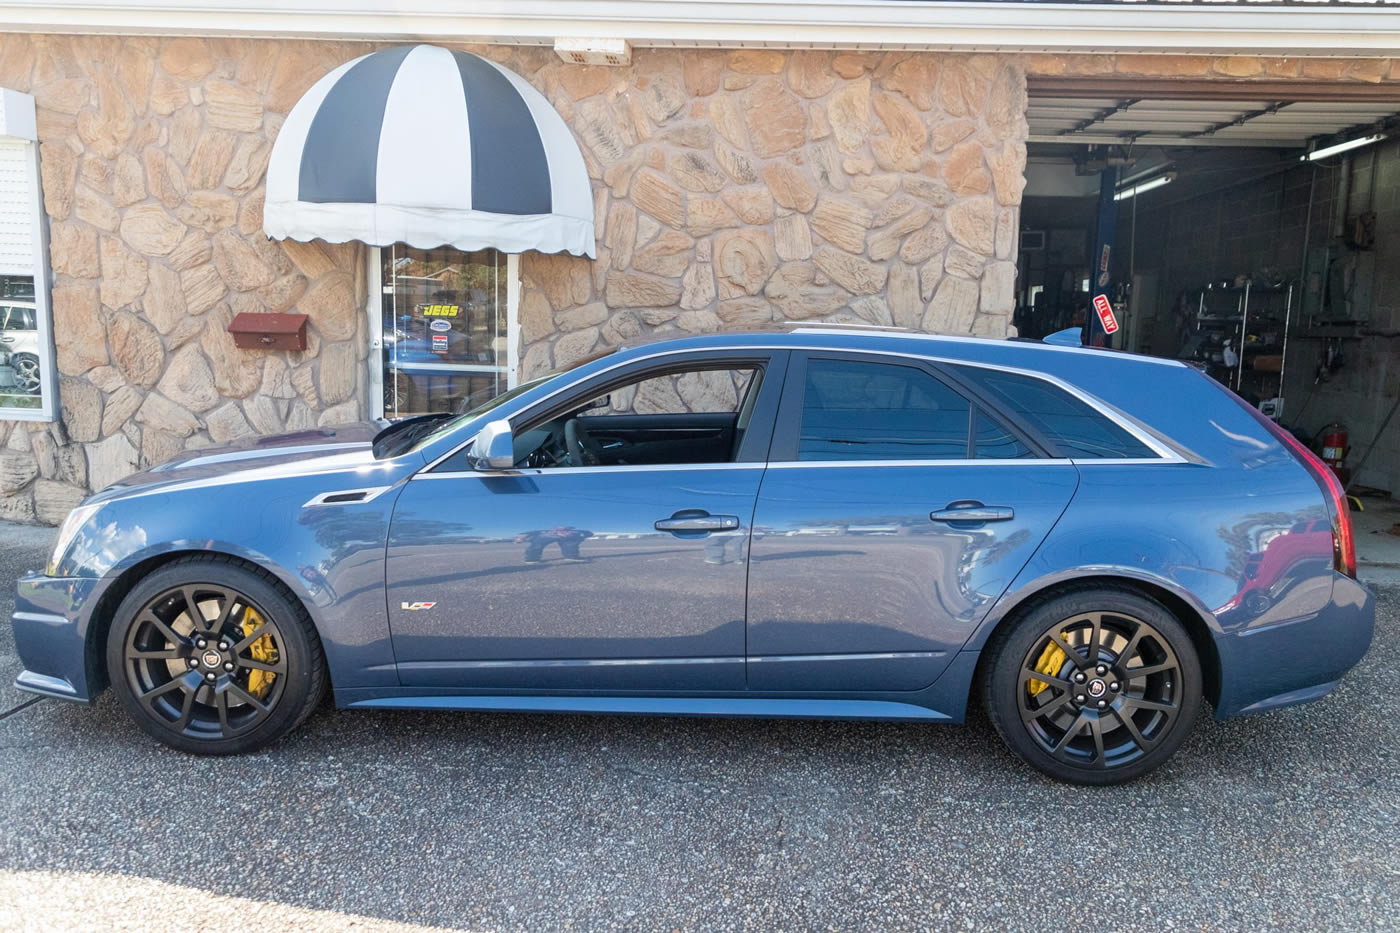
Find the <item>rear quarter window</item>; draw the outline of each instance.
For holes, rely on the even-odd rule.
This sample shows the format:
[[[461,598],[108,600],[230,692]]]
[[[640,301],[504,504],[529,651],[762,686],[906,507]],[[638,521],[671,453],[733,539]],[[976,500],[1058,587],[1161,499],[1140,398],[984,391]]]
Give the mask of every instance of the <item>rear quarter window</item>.
[[[1159,455],[1110,419],[1077,397],[1047,381],[1035,377],[980,367],[956,366],[958,373],[1021,417],[1057,447],[1061,456],[1077,459],[1158,459]]]

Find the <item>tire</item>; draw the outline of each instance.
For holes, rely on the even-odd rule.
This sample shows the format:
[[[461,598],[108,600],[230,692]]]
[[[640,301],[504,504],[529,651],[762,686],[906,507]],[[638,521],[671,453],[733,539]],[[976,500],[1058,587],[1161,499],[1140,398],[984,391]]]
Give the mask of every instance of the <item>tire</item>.
[[[15,374],[18,387],[23,395],[40,395],[41,387],[40,369],[38,357],[32,354],[24,353],[17,353],[11,358],[11,366]]]
[[[1086,785],[1111,785],[1136,779],[1159,766],[1174,754],[1190,733],[1202,701],[1201,665],[1188,632],[1162,604],[1128,588],[1097,587],[1066,591],[1033,604],[1013,622],[997,631],[987,646],[979,684],[983,704],[995,728],[1008,747],[1030,765],[1059,780]]]
[[[255,751],[275,742],[300,725],[323,699],[329,682],[322,646],[305,609],[268,573],[225,557],[184,557],[161,567],[139,581],[120,603],[107,636],[106,661],[110,681],[121,704],[142,729],[166,745],[193,754],[226,755]]]

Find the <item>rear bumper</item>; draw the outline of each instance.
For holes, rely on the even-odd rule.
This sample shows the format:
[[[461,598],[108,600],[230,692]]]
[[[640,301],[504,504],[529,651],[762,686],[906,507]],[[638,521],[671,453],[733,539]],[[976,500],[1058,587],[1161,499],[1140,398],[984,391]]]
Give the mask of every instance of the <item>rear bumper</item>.
[[[105,685],[96,651],[89,651],[88,615],[84,610],[98,581],[93,578],[55,578],[29,573],[18,581],[15,611],[11,619],[16,648],[24,669],[15,680],[15,686],[22,691],[89,704]]]
[[[1220,637],[1221,694],[1216,707],[1216,718],[1223,719],[1319,700],[1333,690],[1344,674],[1363,658],[1372,640],[1375,623],[1375,599],[1367,587],[1351,578],[1338,574],[1334,578],[1331,602],[1315,615],[1257,629],[1246,629]]]

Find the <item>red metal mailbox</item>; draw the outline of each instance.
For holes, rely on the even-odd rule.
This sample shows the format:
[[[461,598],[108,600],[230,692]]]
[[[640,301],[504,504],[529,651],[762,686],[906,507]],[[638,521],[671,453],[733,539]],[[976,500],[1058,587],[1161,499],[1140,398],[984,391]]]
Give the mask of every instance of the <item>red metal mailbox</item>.
[[[306,350],[306,333],[307,315],[296,313],[265,313],[243,312],[234,316],[227,327],[237,347],[247,349]]]

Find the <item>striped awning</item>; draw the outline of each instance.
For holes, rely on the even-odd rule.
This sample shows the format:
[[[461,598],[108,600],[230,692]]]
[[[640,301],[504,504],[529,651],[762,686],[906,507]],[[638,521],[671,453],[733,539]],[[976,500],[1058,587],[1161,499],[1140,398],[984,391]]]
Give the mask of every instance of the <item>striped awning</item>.
[[[448,245],[467,250],[493,247],[512,254],[529,250],[595,256],[593,200],[585,162],[567,125],[542,95],[517,74],[478,56],[428,45],[389,48],[348,62],[316,82],[290,112],[274,144],[267,171],[264,229],[271,238],[296,240],[359,241],[380,246],[403,242],[422,249]]]

